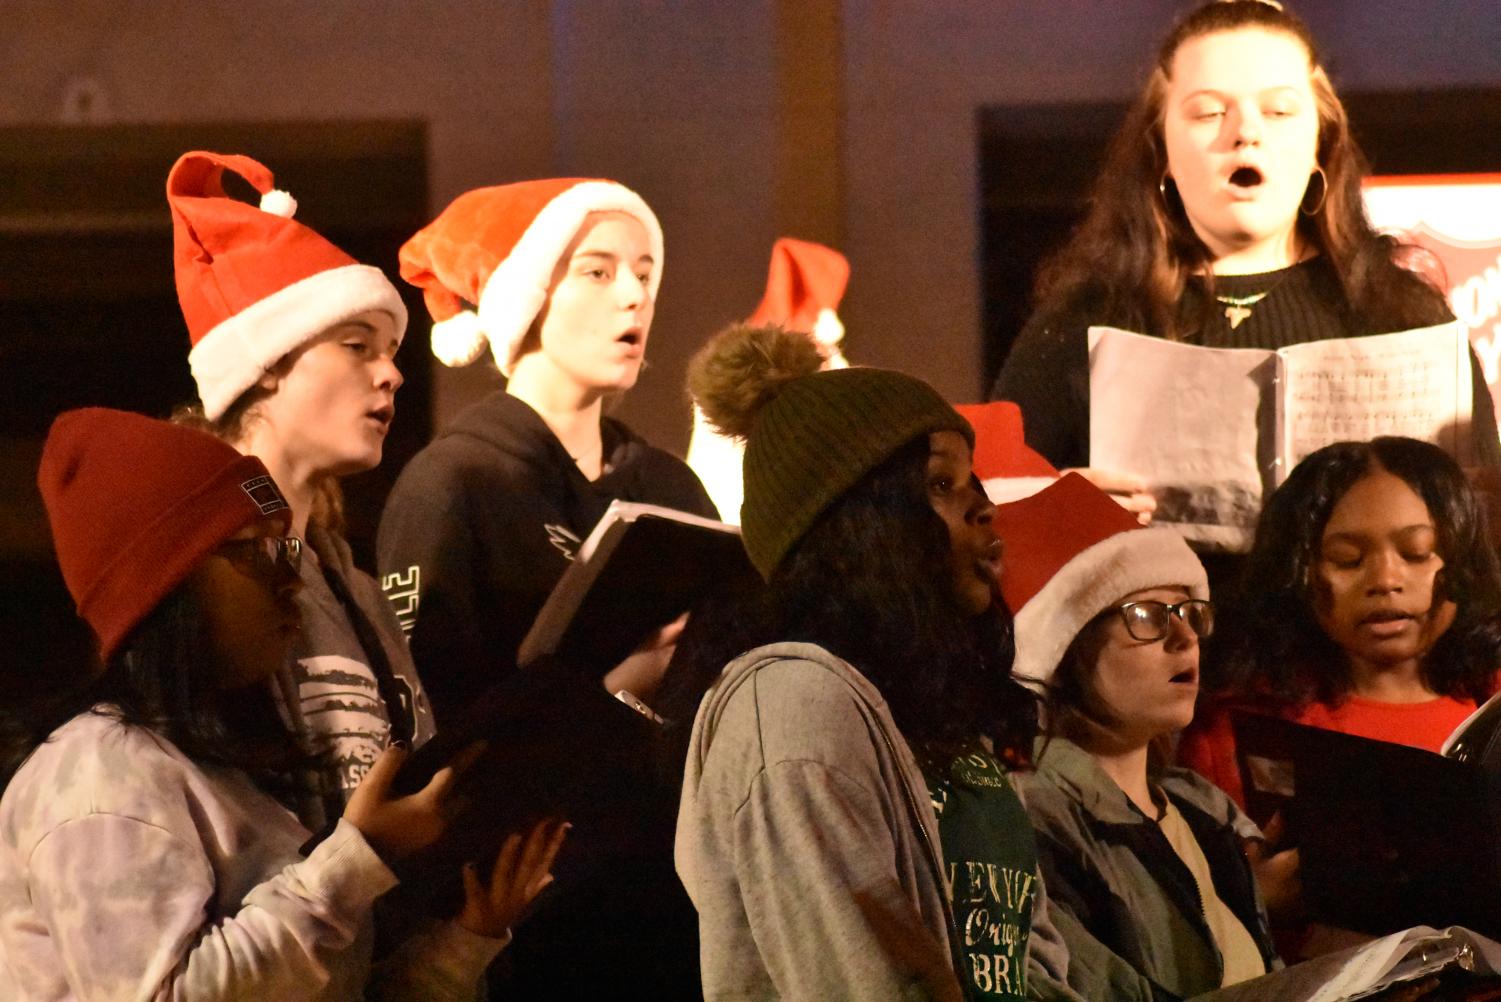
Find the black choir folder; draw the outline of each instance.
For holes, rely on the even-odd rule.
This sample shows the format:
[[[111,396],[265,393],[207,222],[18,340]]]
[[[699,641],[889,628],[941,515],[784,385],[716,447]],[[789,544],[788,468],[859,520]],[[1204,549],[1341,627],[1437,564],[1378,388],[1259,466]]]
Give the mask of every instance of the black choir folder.
[[[524,667],[548,655],[588,668],[601,676],[620,662],[655,630],[675,620],[706,595],[756,573],[744,551],[738,527],[656,505],[613,500],[542,607],[520,647],[517,662]]]
[[[1237,711],[1231,715],[1249,815],[1263,825],[1277,809],[1283,810],[1293,842],[1299,847],[1303,895],[1311,920],[1378,936],[1418,925],[1467,927],[1493,938],[1501,938],[1501,775],[1473,761],[1461,761],[1419,749],[1296,724],[1276,717]]]
[[[575,824],[556,870],[559,889],[587,880],[597,861],[617,856],[623,845],[646,838],[640,831],[646,800],[661,797],[652,770],[656,724],[604,690],[600,679],[651,633],[737,581],[737,575],[754,574],[735,527],[665,508],[614,501],[548,598],[523,644],[516,668],[497,666],[498,682],[461,712],[439,722],[439,734],[411,756],[396,780],[397,793],[416,792],[459,752],[480,740],[487,745],[480,759],[467,770],[456,789],[461,807],[441,841],[400,868],[403,880],[419,884],[438,910],[452,909],[461,898],[458,867],[466,861],[491,862],[505,834],[546,816],[566,818]]]

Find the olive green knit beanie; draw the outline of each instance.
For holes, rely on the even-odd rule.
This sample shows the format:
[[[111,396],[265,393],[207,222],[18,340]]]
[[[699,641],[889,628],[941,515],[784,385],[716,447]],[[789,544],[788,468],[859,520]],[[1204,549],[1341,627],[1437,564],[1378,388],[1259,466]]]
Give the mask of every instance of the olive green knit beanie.
[[[831,503],[908,442],[936,431],[955,430],[974,443],[971,425],[927,383],[902,373],[872,367],[816,371],[821,359],[808,337],[776,328],[731,327],[719,335],[693,360],[689,378],[692,393],[710,421],[726,433],[746,440],[741,526],[744,544],[754,565],[766,579]]]

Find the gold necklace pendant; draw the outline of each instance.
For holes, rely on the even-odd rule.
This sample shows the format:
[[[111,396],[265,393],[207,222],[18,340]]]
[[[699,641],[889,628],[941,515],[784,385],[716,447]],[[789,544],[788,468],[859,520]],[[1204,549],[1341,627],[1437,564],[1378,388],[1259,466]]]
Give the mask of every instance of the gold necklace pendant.
[[[1225,295],[1216,295],[1216,300],[1225,306],[1225,315],[1232,330],[1236,329],[1243,322],[1250,317],[1252,312],[1251,307],[1258,303],[1268,295],[1271,289],[1259,293],[1241,297]]]

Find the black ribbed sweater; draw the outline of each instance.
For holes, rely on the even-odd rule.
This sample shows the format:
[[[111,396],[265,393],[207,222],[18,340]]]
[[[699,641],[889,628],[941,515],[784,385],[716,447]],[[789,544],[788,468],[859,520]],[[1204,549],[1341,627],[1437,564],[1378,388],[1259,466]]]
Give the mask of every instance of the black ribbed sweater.
[[[989,396],[1014,401],[1022,407],[1026,442],[1060,468],[1088,466],[1089,454],[1089,387],[1087,331],[1091,325],[1112,323],[1085,304],[1037,312],[1022,329]],[[1263,274],[1215,277],[1215,295],[1242,298],[1264,292],[1266,296],[1248,306],[1251,314],[1232,330],[1221,303],[1207,313],[1210,322],[1182,338],[1185,342],[1214,347],[1235,347],[1273,350],[1309,341],[1394,332],[1401,326],[1376,324],[1373,329],[1358,329],[1333,268],[1320,256],[1285,269]],[[1501,459],[1494,411],[1488,389],[1472,351],[1472,368],[1475,390],[1473,427],[1482,462],[1496,466]],[[1197,328],[1206,292],[1202,283],[1192,283],[1179,306],[1180,325],[1185,329]],[[1445,307],[1436,302],[1436,312],[1443,313]]]

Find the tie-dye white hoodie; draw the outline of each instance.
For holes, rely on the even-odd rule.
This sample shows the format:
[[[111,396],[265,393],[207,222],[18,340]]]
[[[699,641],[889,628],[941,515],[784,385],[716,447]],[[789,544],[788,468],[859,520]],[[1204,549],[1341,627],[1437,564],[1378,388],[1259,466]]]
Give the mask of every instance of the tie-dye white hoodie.
[[[72,718],[32,754],[0,796],[0,997],[21,1002],[106,998],[136,1000],[256,999],[281,1002],[362,998],[366,986],[403,997],[469,998],[484,966],[504,944],[446,924],[407,944],[377,978],[369,977],[373,901],[397,882],[354,825],[344,822],[305,859],[298,853],[309,832],[238,770],[200,767],[155,733],[95,711]]]

